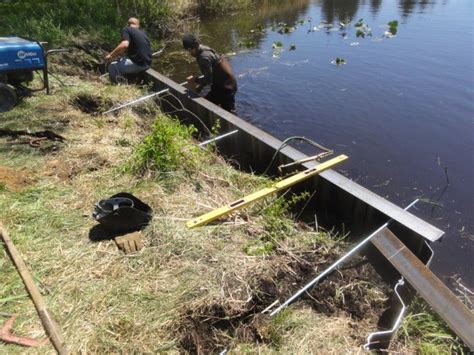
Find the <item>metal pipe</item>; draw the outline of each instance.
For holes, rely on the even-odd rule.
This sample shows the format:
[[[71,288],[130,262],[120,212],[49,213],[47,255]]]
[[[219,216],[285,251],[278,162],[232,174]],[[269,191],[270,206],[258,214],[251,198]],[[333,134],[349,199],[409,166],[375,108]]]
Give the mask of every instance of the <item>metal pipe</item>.
[[[382,342],[381,340],[375,341],[372,339],[375,337],[383,337],[387,336],[387,339],[390,340],[395,332],[397,331],[400,326],[403,317],[406,310],[406,306],[399,292],[398,288],[405,284],[404,278],[402,276],[394,287],[394,291],[398,298],[402,306],[402,308],[394,324],[390,330],[376,332],[370,333],[367,339],[367,343],[363,345],[364,350],[369,351],[371,350],[371,345]]]
[[[282,171],[283,168],[287,168],[296,165],[301,164],[314,160],[325,157],[329,155],[333,154],[333,151],[328,151],[330,152],[325,152],[306,158],[296,161],[286,164],[278,166],[279,171]]]
[[[137,99],[121,105],[117,107],[111,109],[107,111],[102,113],[102,115],[105,115],[116,111],[129,106],[145,101],[149,99],[167,92],[171,89],[170,88],[166,88],[157,92],[141,97]],[[180,84],[178,84],[182,86],[185,85],[189,82],[187,81]],[[202,78],[205,76],[201,76],[198,78]]]
[[[102,115],[105,115],[119,110],[126,107],[131,106],[144,101],[169,91],[169,88],[167,88],[151,94],[144,96],[132,101],[111,109],[102,113]]]
[[[64,354],[68,354],[68,351],[57,324],[55,322],[42,296],[25,264],[23,259],[10,238],[2,223],[0,221],[0,234],[10,255],[12,260],[15,265],[34,304],[42,323],[58,354],[62,355]]]
[[[399,288],[405,284],[403,276],[397,283],[394,288],[394,291],[397,296],[402,307],[399,314],[390,330],[376,332],[370,333],[367,339],[367,343],[363,345],[363,348],[368,351],[372,350],[371,349],[371,345],[377,344],[384,341],[388,342],[394,336],[395,332],[399,329],[401,321],[406,310],[406,306],[399,292]],[[426,266],[429,267],[431,263],[435,253],[427,241],[424,241],[425,246],[429,249],[430,253],[429,259],[426,263]],[[380,339],[376,341],[373,340],[376,336]],[[381,337],[387,338],[385,340],[379,338]]]
[[[270,312],[270,316],[273,316],[278,313],[285,308],[318,282],[324,277],[335,269],[347,259],[351,257],[354,254],[372,239],[376,234],[382,230],[387,227],[391,220],[391,219],[376,230],[367,237],[342,257],[339,259],[328,268],[310,282],[271,313]],[[404,209],[406,211],[416,204],[420,199],[416,199]]]
[[[203,147],[209,144],[220,140],[224,138],[234,134],[238,132],[238,130],[234,130],[234,131],[229,132],[219,136],[213,138],[205,141],[199,144],[199,147]]]

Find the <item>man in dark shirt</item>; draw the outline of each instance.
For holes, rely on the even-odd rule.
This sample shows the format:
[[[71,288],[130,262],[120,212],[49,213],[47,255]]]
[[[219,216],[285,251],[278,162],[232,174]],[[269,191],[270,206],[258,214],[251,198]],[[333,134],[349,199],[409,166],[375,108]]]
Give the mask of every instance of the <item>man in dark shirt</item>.
[[[197,38],[191,34],[185,34],[183,37],[183,46],[192,56],[196,58],[198,64],[203,75],[201,78],[192,76],[187,78],[188,82],[195,85],[195,90],[199,93],[205,85],[211,85],[211,91],[205,96],[208,100],[231,112],[235,110],[235,94],[237,91],[237,83],[229,62],[225,57],[220,55],[214,50],[206,46],[200,44]]]
[[[121,41],[117,47],[105,57],[106,61],[109,62],[115,58],[119,57],[126,52],[126,56],[121,57],[118,61],[110,63],[108,69],[110,80],[114,83],[118,83],[119,79],[126,74],[130,74],[139,73],[146,70],[150,67],[152,60],[152,52],[150,42],[145,32],[140,29],[139,19],[131,17],[128,21],[128,26],[123,28],[121,32]]]

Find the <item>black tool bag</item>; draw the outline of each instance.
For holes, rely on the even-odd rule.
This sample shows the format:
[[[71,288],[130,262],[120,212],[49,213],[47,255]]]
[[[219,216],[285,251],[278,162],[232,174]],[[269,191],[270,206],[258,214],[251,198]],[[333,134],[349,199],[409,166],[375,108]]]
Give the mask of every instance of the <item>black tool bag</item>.
[[[95,204],[94,210],[92,215],[95,220],[102,224],[105,228],[115,232],[130,232],[137,231],[148,225],[152,218],[152,208],[134,196],[128,193],[123,192],[114,195],[107,199],[102,200]]]

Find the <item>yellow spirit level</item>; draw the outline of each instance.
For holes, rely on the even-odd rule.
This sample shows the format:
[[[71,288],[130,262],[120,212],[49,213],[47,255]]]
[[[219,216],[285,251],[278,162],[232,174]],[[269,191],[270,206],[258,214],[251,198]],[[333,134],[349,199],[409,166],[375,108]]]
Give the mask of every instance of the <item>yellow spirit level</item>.
[[[340,155],[317,166],[299,173],[286,179],[279,181],[272,186],[258,191],[225,206],[219,208],[187,222],[187,228],[193,228],[206,224],[222,216],[230,213],[233,211],[248,205],[269,195],[287,188],[324,171],[348,159],[347,155]]]

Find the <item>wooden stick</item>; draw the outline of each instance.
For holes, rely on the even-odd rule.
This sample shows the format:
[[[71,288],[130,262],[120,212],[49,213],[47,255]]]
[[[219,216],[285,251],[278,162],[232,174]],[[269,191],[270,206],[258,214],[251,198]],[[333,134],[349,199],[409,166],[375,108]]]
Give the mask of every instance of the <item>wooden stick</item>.
[[[9,236],[1,221],[0,223],[0,234],[13,261],[24,283],[27,290],[30,295],[47,334],[49,337],[58,354],[63,355],[68,354],[67,348],[63,340],[58,326],[53,319],[41,294],[38,289],[21,256]]]

